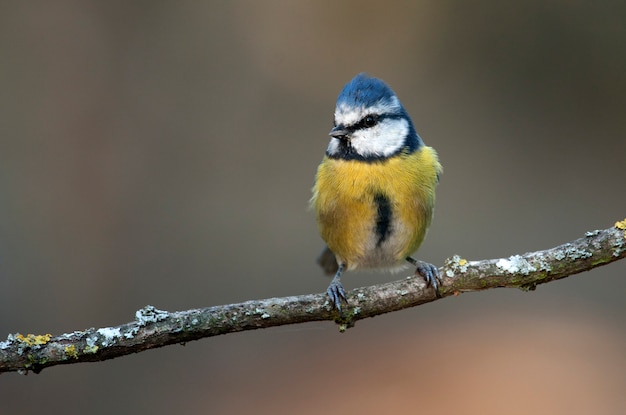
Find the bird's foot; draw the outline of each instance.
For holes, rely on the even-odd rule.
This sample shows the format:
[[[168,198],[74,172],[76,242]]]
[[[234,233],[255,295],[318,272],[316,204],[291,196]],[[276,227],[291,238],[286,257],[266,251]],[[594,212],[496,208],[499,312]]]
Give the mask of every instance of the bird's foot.
[[[427,288],[428,287],[432,286],[438,299],[441,297],[439,291],[439,283],[442,282],[440,277],[438,268],[432,264],[422,261],[413,259],[409,257],[407,261],[416,266],[415,274],[421,276],[425,280]]]
[[[335,307],[341,312],[342,310],[341,305],[342,301],[347,302],[346,294],[339,277],[336,275],[331,282],[327,289],[327,293]]]

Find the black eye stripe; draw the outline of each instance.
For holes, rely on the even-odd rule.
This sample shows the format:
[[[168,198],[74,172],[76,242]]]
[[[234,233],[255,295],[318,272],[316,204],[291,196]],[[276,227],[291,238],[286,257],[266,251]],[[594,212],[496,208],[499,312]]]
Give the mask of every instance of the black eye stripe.
[[[363,129],[370,128],[374,126],[380,121],[382,117],[380,115],[374,114],[369,114],[365,116],[354,126],[356,130],[357,129]]]
[[[398,114],[368,114],[362,118],[355,124],[350,128],[353,130],[365,129],[370,128],[376,125],[382,121],[388,119],[403,119],[402,115]],[[367,121],[368,117],[373,117],[373,123]]]
[[[356,123],[350,125],[346,125],[346,130],[353,132],[359,130],[364,130],[372,127],[384,120],[394,120],[406,118],[399,114],[368,114],[363,117]],[[374,121],[373,123],[366,122],[368,117],[373,117]],[[336,127],[337,125],[337,121],[333,119],[333,126]]]

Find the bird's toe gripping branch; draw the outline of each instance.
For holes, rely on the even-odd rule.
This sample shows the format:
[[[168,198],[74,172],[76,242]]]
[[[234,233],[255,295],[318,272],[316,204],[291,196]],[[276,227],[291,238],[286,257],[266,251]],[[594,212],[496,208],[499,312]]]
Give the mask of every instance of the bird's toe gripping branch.
[[[406,260],[416,267],[415,274],[421,276],[425,280],[427,287],[432,286],[434,290],[437,297],[440,298],[441,296],[439,292],[439,283],[442,283],[439,273],[438,268],[432,264],[423,261],[415,260],[414,258],[408,257]]]

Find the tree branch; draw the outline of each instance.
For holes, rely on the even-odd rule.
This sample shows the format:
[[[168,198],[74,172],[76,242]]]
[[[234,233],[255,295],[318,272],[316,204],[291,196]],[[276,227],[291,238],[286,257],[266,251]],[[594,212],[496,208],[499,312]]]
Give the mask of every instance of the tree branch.
[[[332,320],[338,323],[341,331],[353,326],[358,320],[427,303],[438,299],[432,289],[426,287],[420,277],[408,277],[402,280],[353,290],[348,293],[348,304],[341,316],[330,303],[325,293],[247,301],[240,303],[174,312],[161,311],[149,305],[137,311],[134,321],[119,326],[85,330],[55,336],[10,334],[6,341],[0,342],[0,373],[14,371],[26,374],[29,370],[37,373],[47,367],[62,364],[101,361],[150,349],[228,333],[313,321]],[[469,291],[478,291],[500,287],[509,287],[533,290],[537,285],[563,278],[624,258],[626,254],[626,219],[609,229],[587,232],[584,237],[551,249],[498,259],[475,261],[468,261],[457,256],[448,259],[441,270],[442,280],[440,288],[441,298]]]

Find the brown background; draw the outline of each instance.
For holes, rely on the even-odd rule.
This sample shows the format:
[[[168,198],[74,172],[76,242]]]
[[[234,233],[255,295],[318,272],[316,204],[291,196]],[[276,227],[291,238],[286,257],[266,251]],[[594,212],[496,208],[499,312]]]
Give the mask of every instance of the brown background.
[[[438,150],[445,169],[439,188],[435,222],[418,257],[439,264],[455,253],[469,259],[494,258],[554,246],[625,218],[626,92],[626,8],[621,2],[526,1],[516,2],[480,1],[465,5],[452,1],[390,2],[106,2],[3,2],[0,13],[0,333],[59,333],[126,322],[145,304],[172,311],[260,298],[322,292],[329,283],[313,262],[322,245],[307,205],[314,174],[327,143],[335,98],[342,87],[356,72],[365,71],[389,81],[408,110],[425,142]],[[0,413],[211,413],[316,414],[320,413],[621,414],[626,410],[626,261],[540,287],[534,292],[497,290],[462,296],[362,322],[342,336],[332,323],[309,324],[224,336],[147,352],[103,363],[50,368],[39,375],[6,374],[0,377]],[[347,288],[388,281],[403,275],[351,274],[343,280]]]

